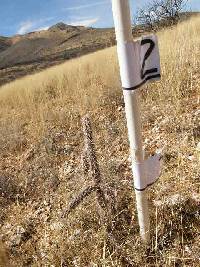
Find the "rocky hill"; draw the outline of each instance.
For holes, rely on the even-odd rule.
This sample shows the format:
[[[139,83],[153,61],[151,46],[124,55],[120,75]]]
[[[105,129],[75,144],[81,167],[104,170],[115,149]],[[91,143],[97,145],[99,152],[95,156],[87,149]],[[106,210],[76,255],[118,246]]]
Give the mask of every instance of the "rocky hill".
[[[4,37],[0,36],[0,86],[6,83],[26,75],[34,73],[46,68],[63,62],[66,60],[86,54],[111,46],[115,44],[115,36],[113,28],[100,29],[88,27],[67,25],[61,22],[51,26],[48,30],[44,30],[28,33],[24,35],[16,35],[12,37]],[[135,26],[133,29],[133,36],[137,36],[153,31],[146,25],[141,26]],[[196,12],[187,12],[181,14],[181,20],[185,20],[200,13]],[[160,23],[154,28],[157,30],[164,27],[169,26],[166,22],[164,24]]]
[[[115,38],[113,29],[97,29],[80,26],[79,27],[75,26],[67,25],[63,23],[59,23],[46,30],[36,32],[32,32],[24,35],[17,35],[9,38],[4,37],[0,37],[0,84],[2,84],[15,79],[16,78],[47,67],[53,65],[60,63],[67,59],[69,59],[110,46],[114,43]]]

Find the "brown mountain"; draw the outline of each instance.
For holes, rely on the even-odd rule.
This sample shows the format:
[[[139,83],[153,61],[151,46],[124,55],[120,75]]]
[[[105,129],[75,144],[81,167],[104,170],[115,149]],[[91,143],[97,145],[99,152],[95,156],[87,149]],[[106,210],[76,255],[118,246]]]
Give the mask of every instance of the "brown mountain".
[[[61,63],[66,60],[86,54],[113,45],[115,42],[115,38],[114,29],[110,28],[106,29],[99,29],[80,26],[75,26],[67,25],[61,22],[51,27],[47,30],[43,30],[35,32],[28,33],[24,35],[16,35],[12,37],[0,37],[0,85],[6,83],[22,76],[36,72],[48,67]],[[133,35],[138,36],[152,31],[146,24],[141,26],[135,26],[133,30]],[[198,12],[187,12],[181,14],[182,20],[187,19],[195,15],[199,15]],[[168,25],[167,24],[156,25],[157,30]]]
[[[46,67],[60,63],[67,59],[75,57],[104,48],[113,44],[115,40],[114,31],[113,29],[97,29],[80,26],[73,26],[62,23],[58,23],[47,30],[33,32],[23,35],[18,35],[11,37],[0,37],[0,85],[7,82],[32,72],[37,71]]]
[[[5,37],[1,37],[0,35],[0,54],[2,52],[11,46],[11,42],[10,38]]]

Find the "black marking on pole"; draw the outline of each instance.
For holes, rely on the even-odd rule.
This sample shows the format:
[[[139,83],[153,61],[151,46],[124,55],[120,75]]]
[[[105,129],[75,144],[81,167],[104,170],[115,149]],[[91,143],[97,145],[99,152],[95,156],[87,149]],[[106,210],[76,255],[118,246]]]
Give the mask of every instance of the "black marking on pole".
[[[144,72],[144,68],[145,68],[146,61],[150,56],[155,47],[155,44],[153,40],[149,39],[143,39],[141,42],[141,46],[145,45],[146,44],[150,44],[150,46],[146,52],[146,53],[143,60],[141,72],[141,79],[143,79],[149,74],[153,74],[154,72],[154,74],[158,72],[158,69],[156,68],[149,69]]]
[[[161,177],[158,177],[154,182],[149,184],[144,188],[141,189],[135,188],[136,191],[140,191],[140,192],[144,191],[149,187],[156,183],[159,179]]]
[[[123,90],[128,90],[129,91],[138,89],[140,87],[145,84],[148,80],[157,78],[161,78],[161,75],[159,74],[154,74],[156,75],[149,76],[144,79],[141,83],[133,87],[127,88],[123,87]]]

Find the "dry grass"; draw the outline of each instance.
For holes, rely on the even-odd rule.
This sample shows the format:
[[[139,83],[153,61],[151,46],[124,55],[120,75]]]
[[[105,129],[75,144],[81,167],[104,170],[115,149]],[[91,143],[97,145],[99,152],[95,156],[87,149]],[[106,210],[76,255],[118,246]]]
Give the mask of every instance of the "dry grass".
[[[153,153],[157,148],[162,148],[164,156],[164,167],[162,177],[155,187],[150,190],[152,225],[152,237],[150,247],[145,249],[140,243],[130,167],[128,160],[128,145],[124,111],[115,48],[107,49],[69,62],[3,86],[0,90],[0,179],[9,178],[12,182],[16,192],[11,196],[7,192],[11,187],[1,189],[0,202],[2,211],[0,217],[0,237],[10,253],[10,263],[14,266],[168,266],[199,266],[200,254],[199,247],[199,165],[196,148],[200,138],[199,120],[200,56],[200,19],[196,18],[159,33],[163,77],[160,83],[149,85],[141,91],[144,144],[147,153]],[[99,209],[93,193],[66,218],[62,218],[63,212],[74,197],[81,191],[92,184],[90,177],[85,176],[81,168],[81,153],[83,146],[80,119],[87,112],[91,116],[98,157],[103,178],[103,187],[113,208],[106,224],[102,222]]]

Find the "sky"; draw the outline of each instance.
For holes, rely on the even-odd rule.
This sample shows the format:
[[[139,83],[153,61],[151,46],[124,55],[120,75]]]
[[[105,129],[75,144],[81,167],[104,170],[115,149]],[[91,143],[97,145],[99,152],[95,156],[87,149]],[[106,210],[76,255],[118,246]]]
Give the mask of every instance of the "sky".
[[[0,0],[1,11],[0,24],[0,36],[11,36],[17,34],[22,34],[33,31],[45,29],[59,22],[63,22],[72,25],[79,25],[95,27],[113,27],[113,22],[111,4],[111,0]],[[151,0],[130,0],[132,12],[133,16],[138,8],[144,6],[147,2],[151,2]],[[196,11],[200,11],[200,0],[188,0],[188,6],[190,10]]]

